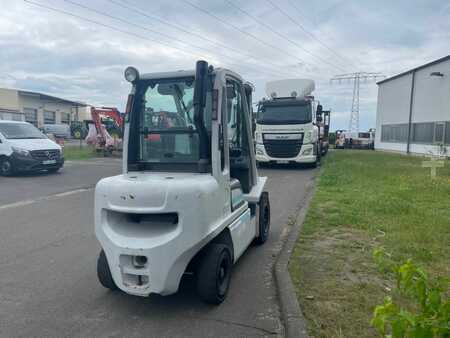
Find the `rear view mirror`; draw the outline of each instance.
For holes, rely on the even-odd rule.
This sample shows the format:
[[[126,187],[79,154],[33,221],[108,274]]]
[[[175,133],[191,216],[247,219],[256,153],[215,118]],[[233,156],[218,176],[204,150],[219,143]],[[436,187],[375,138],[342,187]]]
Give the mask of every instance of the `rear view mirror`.
[[[316,112],[318,115],[321,115],[323,111],[323,108],[321,104],[318,104]]]

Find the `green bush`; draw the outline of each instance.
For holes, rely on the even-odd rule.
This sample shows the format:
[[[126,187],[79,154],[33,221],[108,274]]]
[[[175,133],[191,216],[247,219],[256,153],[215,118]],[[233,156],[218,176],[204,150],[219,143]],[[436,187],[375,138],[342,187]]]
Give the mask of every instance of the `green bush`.
[[[395,302],[391,296],[385,298],[384,303],[375,308],[371,323],[377,330],[381,334],[386,337],[401,338],[428,338],[439,337],[446,338],[450,337],[450,299],[444,299],[449,284],[447,279],[440,278],[436,280],[430,280],[425,272],[410,260],[400,266],[396,266],[393,262],[390,256],[385,253],[383,249],[376,249],[374,252],[374,258],[378,265],[383,271],[390,270],[395,274],[397,282],[397,294],[413,304],[408,308],[404,305],[401,298]]]

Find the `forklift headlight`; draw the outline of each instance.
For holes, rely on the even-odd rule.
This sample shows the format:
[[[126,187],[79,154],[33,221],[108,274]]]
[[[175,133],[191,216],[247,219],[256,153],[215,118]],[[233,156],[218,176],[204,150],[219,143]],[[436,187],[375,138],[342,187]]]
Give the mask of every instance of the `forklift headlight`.
[[[139,73],[137,69],[133,67],[130,66],[125,69],[124,76],[127,81],[132,83],[138,80],[139,78]]]

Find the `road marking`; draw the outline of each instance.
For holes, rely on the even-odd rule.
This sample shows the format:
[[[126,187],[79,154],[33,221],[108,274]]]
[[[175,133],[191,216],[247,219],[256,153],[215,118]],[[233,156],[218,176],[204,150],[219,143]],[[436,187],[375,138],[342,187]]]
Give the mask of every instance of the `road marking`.
[[[68,196],[88,191],[93,190],[93,187],[89,187],[85,188],[81,188],[68,191],[54,194],[30,200],[26,200],[3,205],[0,206],[0,210],[10,209],[14,208],[21,207],[32,204],[42,201],[55,200],[59,198]]]
[[[11,208],[14,208],[23,206],[28,205],[34,203],[34,200],[24,200],[26,201],[22,201],[13,203],[0,206],[0,210]]]

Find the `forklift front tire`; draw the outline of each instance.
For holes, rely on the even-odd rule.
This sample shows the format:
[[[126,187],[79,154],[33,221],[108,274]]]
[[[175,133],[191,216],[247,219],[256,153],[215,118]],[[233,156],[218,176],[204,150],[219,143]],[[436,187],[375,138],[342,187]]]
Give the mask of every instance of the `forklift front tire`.
[[[223,302],[226,297],[229,287],[231,276],[231,272],[233,263],[230,249],[227,245],[212,243],[206,247],[198,266],[196,276],[197,291],[199,296],[204,302],[217,305]]]
[[[268,192],[263,192],[260,199],[259,206],[259,235],[256,239],[256,244],[264,244],[267,240],[269,235],[270,227],[270,207],[269,196]]]
[[[106,256],[103,250],[101,250],[97,262],[97,274],[99,282],[106,288],[107,288],[114,291],[118,289],[118,288],[113,279],[111,273]]]

